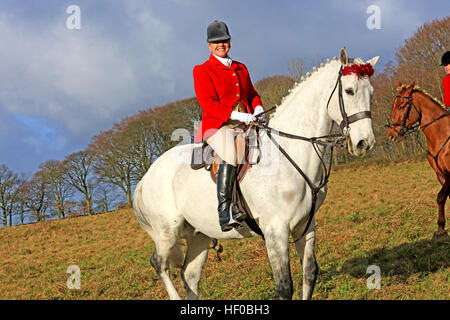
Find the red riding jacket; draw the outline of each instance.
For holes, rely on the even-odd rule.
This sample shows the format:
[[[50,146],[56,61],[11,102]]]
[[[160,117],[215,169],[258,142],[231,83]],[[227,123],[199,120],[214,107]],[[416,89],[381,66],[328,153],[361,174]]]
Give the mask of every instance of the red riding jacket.
[[[239,100],[245,105],[248,113],[253,113],[255,107],[262,104],[259,96],[253,86],[247,69],[245,65],[237,61],[233,61],[229,68],[222,63],[211,54],[209,59],[201,65],[195,66],[193,70],[194,84],[196,95],[203,112],[202,121],[195,137],[195,143],[198,143],[214,134],[229,118],[234,104]]]
[[[450,107],[450,74],[443,78],[442,83],[443,81],[444,99],[444,104],[448,107]]]

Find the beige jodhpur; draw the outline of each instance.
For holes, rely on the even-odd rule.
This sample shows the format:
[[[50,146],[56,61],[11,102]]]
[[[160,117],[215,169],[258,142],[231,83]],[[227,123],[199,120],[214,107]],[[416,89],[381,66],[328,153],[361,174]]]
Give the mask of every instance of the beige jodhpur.
[[[215,133],[210,137],[206,141],[221,158],[227,163],[231,165],[236,166],[238,159],[242,159],[241,154],[238,155],[238,151],[236,145],[236,136],[243,132],[243,130],[239,128],[234,128],[235,125],[240,123],[235,121],[228,121]]]

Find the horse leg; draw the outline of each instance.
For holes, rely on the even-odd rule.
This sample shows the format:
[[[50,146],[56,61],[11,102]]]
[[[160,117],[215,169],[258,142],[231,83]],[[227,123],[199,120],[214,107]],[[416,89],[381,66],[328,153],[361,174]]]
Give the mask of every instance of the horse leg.
[[[170,258],[173,253],[178,251],[176,246],[180,246],[177,242],[178,240],[174,233],[165,233],[159,236],[156,245],[156,249],[151,258],[150,259],[150,263],[154,268],[160,279],[164,284],[171,300],[180,300],[181,298],[178,293],[170,277],[169,269],[170,263]]]
[[[312,296],[318,273],[319,269],[316,259],[315,254],[315,224],[313,220],[311,225],[306,234],[302,238],[295,242],[295,246],[303,268],[303,289],[302,300],[310,300]],[[300,235],[293,234],[294,239]]]
[[[446,178],[444,183],[440,191],[437,196],[436,200],[438,205],[438,222],[437,220],[438,228],[437,235],[440,236],[445,234],[445,205],[448,195],[449,197],[450,191],[450,179]]]
[[[181,273],[181,277],[183,281],[186,292],[187,299],[192,300],[198,300],[198,286],[200,279],[202,270],[206,260],[208,254],[209,244],[211,240],[210,238],[201,233],[194,234],[193,231],[186,239],[187,243],[187,247],[186,258]]]
[[[287,226],[269,226],[264,233],[267,252],[274,276],[277,288],[277,292],[282,300],[292,299],[293,290],[293,286],[290,269],[289,252],[289,231]]]

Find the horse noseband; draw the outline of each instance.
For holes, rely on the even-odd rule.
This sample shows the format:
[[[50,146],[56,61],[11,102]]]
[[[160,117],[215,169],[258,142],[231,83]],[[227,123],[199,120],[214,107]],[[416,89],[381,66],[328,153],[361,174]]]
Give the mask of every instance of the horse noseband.
[[[421,118],[421,114],[416,107],[413,102],[412,95],[413,90],[409,96],[396,95],[396,98],[402,98],[407,99],[407,102],[400,107],[399,109],[404,109],[405,107],[407,108],[404,116],[401,123],[387,122],[389,123],[385,126],[391,129],[395,132],[400,136],[404,136],[405,134],[413,132],[419,127],[420,127]],[[419,124],[414,126],[408,127],[406,124],[406,122],[409,118],[412,107],[414,107],[414,108],[419,115]],[[397,127],[400,126],[400,130],[398,130],[394,127]]]
[[[338,78],[335,85],[333,90],[328,100],[327,105],[327,110],[331,99],[337,87],[338,87],[338,96],[339,106],[342,118],[343,119],[339,125],[340,129],[344,136],[347,136],[350,129],[349,125],[355,122],[366,118],[371,119],[371,111],[364,111],[356,113],[350,116],[348,116],[345,109],[345,105],[343,100],[342,89],[342,84],[341,80],[342,74],[342,64],[339,71]]]
[[[355,122],[366,118],[371,119],[371,111],[361,111],[363,112],[359,112],[347,117],[347,126],[344,120],[340,123],[340,126],[341,130],[342,130],[350,124]]]

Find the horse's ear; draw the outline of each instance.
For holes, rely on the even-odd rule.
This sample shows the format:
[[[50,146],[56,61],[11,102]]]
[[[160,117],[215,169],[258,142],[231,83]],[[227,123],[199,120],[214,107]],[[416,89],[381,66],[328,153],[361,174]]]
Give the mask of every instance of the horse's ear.
[[[343,47],[340,51],[340,60],[342,65],[347,65],[348,63],[348,57],[345,47]]]
[[[375,56],[377,57],[374,57],[366,62],[367,63],[369,63],[373,68],[379,59],[380,57],[380,56]]]
[[[405,95],[407,95],[411,94],[412,90],[413,90],[415,85],[415,81],[413,81],[408,87],[407,85],[405,91],[403,91],[404,96]]]
[[[397,88],[401,88],[402,86],[402,85],[401,81],[398,81],[397,86]]]

